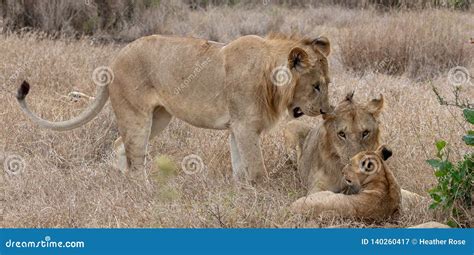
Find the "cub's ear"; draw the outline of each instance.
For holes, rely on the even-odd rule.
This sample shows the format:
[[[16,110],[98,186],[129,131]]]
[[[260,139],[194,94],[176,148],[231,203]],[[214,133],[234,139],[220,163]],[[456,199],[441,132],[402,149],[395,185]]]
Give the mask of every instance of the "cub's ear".
[[[327,57],[330,53],[330,43],[328,38],[323,36],[322,36],[313,40],[312,43],[313,49],[318,50],[322,53]]]
[[[384,106],[384,99],[382,94],[381,93],[380,98],[376,99],[372,99],[371,101],[367,103],[367,108],[368,112],[372,114],[377,117],[381,112]]]
[[[384,145],[381,145],[377,150],[377,154],[385,161],[391,157],[393,153],[391,153],[393,152]]]
[[[301,71],[307,67],[309,67],[309,57],[306,51],[299,47],[296,47],[291,50],[289,55],[288,58],[288,65],[290,69],[296,69],[297,71]]]

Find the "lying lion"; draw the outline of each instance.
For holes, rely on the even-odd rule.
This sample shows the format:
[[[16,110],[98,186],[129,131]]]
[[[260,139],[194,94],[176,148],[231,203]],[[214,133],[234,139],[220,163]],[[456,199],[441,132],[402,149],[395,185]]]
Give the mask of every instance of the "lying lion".
[[[401,190],[393,174],[384,162],[392,155],[392,152],[382,145],[375,151],[367,151],[361,152],[352,158],[349,164],[344,167],[340,190],[347,194],[325,191],[320,191],[299,199],[291,205],[292,211],[299,213],[310,212],[314,215],[320,215],[326,213],[338,215],[344,217],[351,217],[375,220],[385,219],[393,215],[399,211],[401,200]]]
[[[339,103],[333,113],[327,114],[323,116],[324,120],[321,124],[313,128],[308,124],[298,121],[294,121],[288,124],[285,130],[285,137],[288,147],[297,149],[297,159],[298,171],[303,182],[307,189],[309,194],[320,191],[330,190],[328,191],[338,192],[342,175],[341,171],[349,161],[351,157],[362,151],[366,151],[375,150],[380,144],[380,131],[378,118],[383,108],[384,103],[383,96],[363,104],[356,102],[353,98],[353,93],[349,93],[344,100]]]
[[[332,113],[323,115],[324,121],[315,127],[300,121],[293,121],[288,124],[284,132],[286,145],[289,150],[296,150],[297,158],[297,166],[301,179],[307,190],[308,195],[317,192],[324,191],[341,192],[342,178],[342,170],[349,162],[351,157],[362,151],[368,151],[375,150],[380,144],[380,130],[379,117],[384,105],[384,100],[382,95],[365,103],[358,103],[353,98],[353,93],[350,93],[340,102]],[[413,208],[422,201],[423,197],[409,191],[402,189],[402,209]]]
[[[265,38],[252,35],[241,37],[227,44],[194,38],[154,35],[141,38],[124,47],[116,57],[110,67],[102,68],[95,80],[98,86],[98,93],[88,108],[78,116],[70,120],[59,122],[53,122],[42,119],[30,111],[25,100],[30,88],[26,80],[20,87],[17,97],[22,110],[36,123],[42,127],[60,131],[73,129],[81,126],[93,119],[105,105],[109,97],[116,117],[120,136],[116,143],[119,166],[122,170],[143,170],[149,140],[154,138],[164,130],[173,116],[197,127],[213,129],[229,129],[232,165],[234,176],[240,180],[254,181],[264,176],[266,172],[260,146],[260,134],[271,127],[288,111],[295,118],[304,115],[315,116],[332,111],[328,99],[328,86],[330,82],[327,57],[330,52],[330,44],[328,39],[324,37],[312,38],[292,36],[271,35]]]

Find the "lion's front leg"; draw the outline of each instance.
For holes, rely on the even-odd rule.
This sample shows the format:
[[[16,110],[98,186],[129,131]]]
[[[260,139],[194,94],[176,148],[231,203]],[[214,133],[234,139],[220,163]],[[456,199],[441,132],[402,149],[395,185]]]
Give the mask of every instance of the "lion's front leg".
[[[356,216],[356,209],[353,204],[351,200],[355,198],[353,195],[352,197],[342,194],[334,193],[330,191],[321,191],[301,198],[294,202],[291,206],[291,210],[296,213],[311,213],[316,216],[325,213],[329,215],[350,216]]]
[[[241,157],[238,149],[236,140],[234,135],[233,132],[230,132],[229,138],[230,148],[231,160],[233,172],[235,174],[241,167]]]
[[[260,145],[260,135],[257,131],[242,125],[236,125],[232,128],[231,141],[231,148],[234,178],[235,178],[239,181],[245,180],[251,182],[256,182],[263,178],[267,173],[265,168]],[[233,135],[234,137],[236,146],[232,145]],[[233,147],[237,147],[235,151]]]

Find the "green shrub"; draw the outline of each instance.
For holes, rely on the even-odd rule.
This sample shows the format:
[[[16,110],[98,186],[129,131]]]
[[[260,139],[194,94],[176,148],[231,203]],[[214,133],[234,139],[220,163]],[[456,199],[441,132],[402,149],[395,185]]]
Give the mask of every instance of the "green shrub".
[[[435,159],[426,160],[435,170],[435,175],[438,181],[437,186],[430,190],[429,193],[433,201],[429,208],[440,208],[449,214],[449,219],[447,224],[453,227],[472,227],[472,211],[473,202],[474,170],[474,153],[470,152],[463,157],[459,162],[451,162],[449,159],[449,151],[446,146],[448,144],[444,141],[436,141],[437,154]],[[474,146],[474,131],[470,129],[463,138],[464,142],[469,146]],[[465,118],[469,123],[474,124],[474,109],[464,109],[463,113]]]

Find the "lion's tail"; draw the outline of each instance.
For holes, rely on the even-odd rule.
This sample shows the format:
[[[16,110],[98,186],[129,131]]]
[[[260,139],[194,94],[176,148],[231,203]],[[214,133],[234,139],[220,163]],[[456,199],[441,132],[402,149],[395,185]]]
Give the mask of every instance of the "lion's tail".
[[[97,89],[96,96],[91,105],[79,115],[69,120],[57,122],[54,122],[43,119],[35,114],[29,109],[25,99],[29,92],[30,86],[28,82],[24,81],[23,82],[17,92],[17,99],[23,112],[27,114],[31,119],[41,127],[58,131],[65,131],[73,129],[81,126],[85,124],[91,120],[99,113],[106,103],[108,99],[109,95],[108,90],[108,86],[98,86]]]

